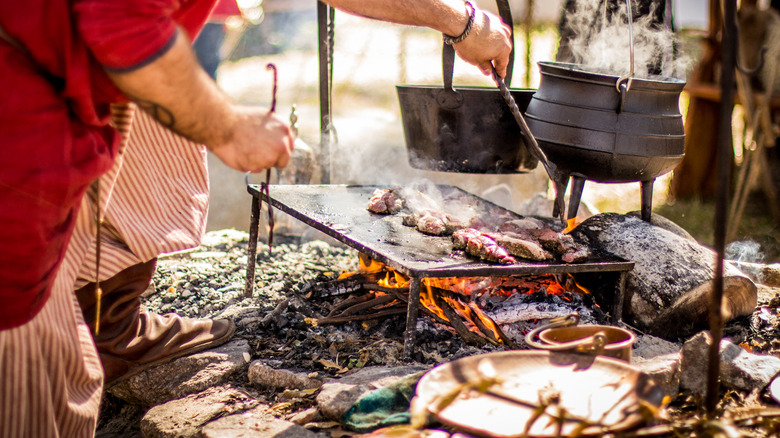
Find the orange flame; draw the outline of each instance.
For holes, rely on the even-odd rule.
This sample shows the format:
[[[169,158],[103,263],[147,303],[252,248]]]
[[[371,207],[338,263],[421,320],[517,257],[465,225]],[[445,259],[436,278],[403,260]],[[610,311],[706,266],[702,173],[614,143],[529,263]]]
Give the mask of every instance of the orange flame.
[[[567,220],[567,226],[562,232],[563,234],[567,234],[579,225],[582,221],[580,221],[578,217],[574,217]]]
[[[420,295],[420,303],[429,310],[444,321],[449,321],[445,314],[443,310],[437,305],[435,303],[433,296],[433,290],[430,285],[426,284],[426,288],[421,288]]]
[[[465,297],[464,301],[444,295],[436,297],[445,301],[462,319],[470,331],[480,333],[476,320],[493,332],[494,338],[500,341],[500,330],[492,319],[483,312],[470,297],[486,292],[506,296],[521,293],[529,295],[540,291],[564,297],[565,292],[588,294],[587,290],[575,282],[571,276],[561,282],[554,273],[528,276],[482,277],[437,277],[423,278],[421,282],[423,286],[420,292],[420,303],[443,321],[449,321],[443,309],[439,307],[434,299],[434,288],[446,290]],[[385,277],[377,281],[378,286],[390,288],[406,288],[411,283],[407,277],[384,264],[361,253],[359,259],[359,272],[364,273],[386,272]],[[576,219],[569,219],[569,224],[572,229],[576,226]],[[354,272],[343,274],[339,278],[355,274]]]
[[[382,271],[387,269],[386,265],[371,258],[366,255],[361,253],[359,257],[359,272],[364,273],[373,273]]]

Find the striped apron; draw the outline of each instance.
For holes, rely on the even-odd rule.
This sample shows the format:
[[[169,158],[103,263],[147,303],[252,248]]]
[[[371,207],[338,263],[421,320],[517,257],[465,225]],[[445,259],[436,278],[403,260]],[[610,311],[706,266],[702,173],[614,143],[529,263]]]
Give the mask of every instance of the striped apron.
[[[84,198],[78,214],[76,226],[54,285],[51,297],[38,315],[25,325],[0,332],[0,438],[41,437],[94,437],[102,390],[102,367],[88,327],[84,321],[73,291],[87,283],[112,277],[129,266],[147,261],[161,254],[198,246],[205,228],[208,205],[208,179],[205,147],[191,142],[165,129],[143,112],[134,112],[134,105],[114,105],[113,125],[123,134],[122,148],[114,166]],[[96,202],[100,203],[104,223],[101,227],[100,270],[96,277]]]

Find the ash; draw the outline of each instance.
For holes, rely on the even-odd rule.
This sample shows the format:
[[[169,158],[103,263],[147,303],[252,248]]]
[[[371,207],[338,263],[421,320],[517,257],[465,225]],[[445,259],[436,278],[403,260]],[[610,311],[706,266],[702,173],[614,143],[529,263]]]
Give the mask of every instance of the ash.
[[[324,317],[335,304],[348,296],[305,298],[304,293],[312,284],[334,280],[340,273],[358,271],[358,251],[336,242],[329,243],[319,239],[301,243],[299,236],[274,236],[278,241],[269,253],[268,245],[260,242],[258,246],[253,298],[244,298],[249,237],[247,233],[231,230],[208,232],[200,247],[193,250],[161,257],[144,303],[149,310],[159,313],[174,312],[186,317],[231,318],[237,323],[236,338],[247,338],[252,348],[252,359],[262,359],[272,366],[297,371],[313,371],[335,375],[337,371],[369,364],[391,366],[406,363],[438,364],[464,356],[492,350],[492,346],[477,348],[468,345],[450,330],[422,317],[418,320],[416,348],[412,358],[403,358],[403,334],[405,330],[405,314],[370,320],[339,324],[315,326],[305,320]],[[332,363],[338,364],[341,368],[333,368]]]
[[[331,245],[319,240],[299,244],[289,237],[269,250],[268,244],[259,243],[258,247],[253,298],[244,298],[248,245],[248,234],[233,230],[223,230],[207,234],[201,246],[192,251],[174,254],[160,259],[153,279],[154,295],[149,296],[145,303],[150,310],[162,313],[174,312],[184,316],[213,318],[228,317],[243,308],[255,308],[261,315],[282,301],[294,297],[306,283],[320,277],[332,276],[357,269],[357,252],[351,249]]]

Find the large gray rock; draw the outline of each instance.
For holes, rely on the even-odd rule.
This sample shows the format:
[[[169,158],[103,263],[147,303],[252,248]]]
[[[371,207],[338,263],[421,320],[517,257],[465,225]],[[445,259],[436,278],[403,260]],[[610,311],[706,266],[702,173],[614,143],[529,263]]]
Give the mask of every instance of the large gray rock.
[[[119,383],[110,390],[112,394],[129,402],[147,406],[151,406],[159,404],[210,388],[225,383],[234,373],[246,368],[251,357],[249,343],[243,339],[237,339],[214,349],[179,358],[171,362],[151,368]]]
[[[185,438],[198,436],[201,427],[213,419],[233,413],[247,410],[258,406],[259,402],[246,393],[230,387],[215,387],[198,394],[194,394],[153,407],[141,418],[140,427],[142,433],[145,438]]]
[[[589,246],[635,262],[634,269],[628,273],[624,298],[623,317],[633,325],[648,333],[668,339],[676,339],[690,336],[708,327],[709,305],[714,283],[714,268],[716,255],[712,250],[668,229],[648,223],[634,216],[611,213],[592,216],[570,232],[575,238],[587,242]],[[757,302],[757,287],[751,280],[727,262],[724,271],[724,296],[722,304],[722,314],[727,321],[735,317],[750,315],[755,309]]]
[[[309,438],[326,438],[328,434],[315,433],[297,424],[277,418],[270,414],[267,406],[259,406],[251,410],[217,419],[209,423],[202,428],[198,437],[203,438]]]
[[[316,400],[322,416],[335,421],[339,421],[341,417],[360,397],[369,392],[391,384],[408,375],[425,370],[429,367],[418,365],[410,365],[390,368],[378,367],[365,367],[352,374],[339,379],[326,382],[317,396]]]
[[[748,391],[765,388],[780,371],[780,358],[750,353],[725,338],[720,343],[719,353],[720,357],[720,380],[722,385],[727,388]],[[680,384],[682,389],[696,396],[705,396],[707,389],[708,353],[712,340],[708,332],[701,332],[685,343],[682,350],[682,369]]]

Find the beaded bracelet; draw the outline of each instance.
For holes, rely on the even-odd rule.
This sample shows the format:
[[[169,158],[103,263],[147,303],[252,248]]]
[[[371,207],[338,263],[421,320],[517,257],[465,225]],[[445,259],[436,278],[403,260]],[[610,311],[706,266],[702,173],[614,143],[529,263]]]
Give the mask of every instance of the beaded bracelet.
[[[473,25],[476,13],[476,9],[470,1],[466,1],[465,4],[471,8],[471,12],[469,16],[467,24],[463,32],[459,36],[455,37],[443,34],[443,42],[448,45],[451,45],[459,43],[465,39],[469,34]]]

